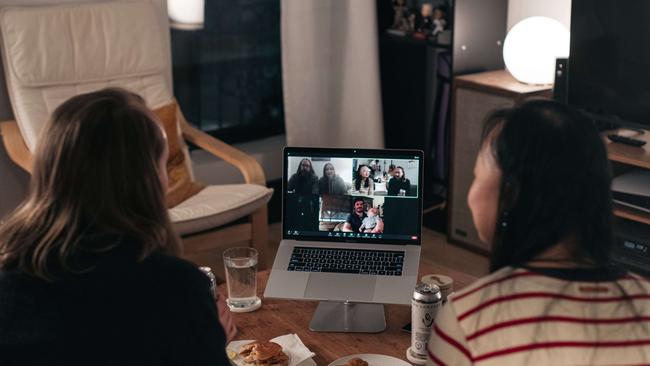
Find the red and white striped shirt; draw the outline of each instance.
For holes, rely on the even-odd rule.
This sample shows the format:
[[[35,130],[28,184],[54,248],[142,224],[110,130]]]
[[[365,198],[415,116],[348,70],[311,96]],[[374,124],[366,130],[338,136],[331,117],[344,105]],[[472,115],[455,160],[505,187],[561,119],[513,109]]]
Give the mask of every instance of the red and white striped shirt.
[[[639,365],[650,365],[650,281],[639,276],[622,272],[617,275],[599,275],[597,271],[584,269],[560,270],[535,270],[507,267],[481,279],[470,286],[452,295],[438,315],[428,347],[429,355],[428,365]]]

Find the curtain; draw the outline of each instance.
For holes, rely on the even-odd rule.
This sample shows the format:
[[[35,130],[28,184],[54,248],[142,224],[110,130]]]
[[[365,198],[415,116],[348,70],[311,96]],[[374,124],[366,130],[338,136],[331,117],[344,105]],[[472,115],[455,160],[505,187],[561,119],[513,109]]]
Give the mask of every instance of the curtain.
[[[376,0],[281,0],[281,21],[283,88],[287,142],[288,146],[315,146],[369,148],[380,148],[384,146],[379,73]]]

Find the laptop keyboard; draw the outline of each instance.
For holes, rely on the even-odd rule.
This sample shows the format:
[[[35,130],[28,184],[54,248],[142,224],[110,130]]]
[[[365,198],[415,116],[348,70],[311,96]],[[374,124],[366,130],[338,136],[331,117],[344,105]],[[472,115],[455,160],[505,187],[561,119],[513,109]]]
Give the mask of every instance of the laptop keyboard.
[[[398,251],[366,250],[354,249],[326,248],[294,247],[288,269],[290,271],[319,272],[359,274],[401,276],[404,259],[404,251]]]

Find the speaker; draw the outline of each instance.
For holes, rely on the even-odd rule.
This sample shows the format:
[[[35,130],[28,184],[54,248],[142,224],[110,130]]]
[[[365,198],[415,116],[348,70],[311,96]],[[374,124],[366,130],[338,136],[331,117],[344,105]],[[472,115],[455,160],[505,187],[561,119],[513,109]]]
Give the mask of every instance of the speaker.
[[[555,77],[553,91],[553,99],[563,104],[567,104],[568,100],[568,78],[569,74],[568,63],[568,58],[557,58],[556,61],[555,73]]]

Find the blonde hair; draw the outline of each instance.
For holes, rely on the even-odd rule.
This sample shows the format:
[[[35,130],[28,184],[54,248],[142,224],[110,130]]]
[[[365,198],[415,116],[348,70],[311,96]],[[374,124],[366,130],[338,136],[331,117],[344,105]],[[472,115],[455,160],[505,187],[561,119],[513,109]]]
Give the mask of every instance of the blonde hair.
[[[102,253],[120,244],[120,240],[109,243],[99,241],[81,240],[93,234],[111,234],[137,243],[140,261],[156,251],[177,256],[181,251],[178,239],[172,228],[165,204],[163,188],[159,178],[158,163],[163,154],[166,143],[162,130],[140,96],[119,88],[110,88],[73,97],[57,108],[44,128],[34,156],[33,173],[27,197],[0,227],[0,268],[21,271],[44,280],[53,280],[55,270],[74,272],[72,257],[80,252]]]

